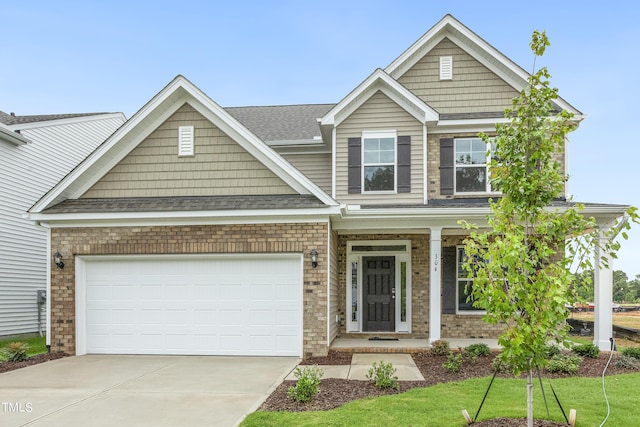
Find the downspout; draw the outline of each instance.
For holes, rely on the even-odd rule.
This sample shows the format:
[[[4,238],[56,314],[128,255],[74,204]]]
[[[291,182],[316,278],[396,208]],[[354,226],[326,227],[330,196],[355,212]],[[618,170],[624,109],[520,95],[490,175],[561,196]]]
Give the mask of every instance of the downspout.
[[[38,221],[35,226],[45,229],[47,234],[46,255],[46,263],[45,261],[46,269],[46,314],[45,318],[46,326],[46,343],[47,353],[51,353],[51,281],[51,262],[50,257],[52,252],[51,249],[51,226],[47,223],[43,223]]]

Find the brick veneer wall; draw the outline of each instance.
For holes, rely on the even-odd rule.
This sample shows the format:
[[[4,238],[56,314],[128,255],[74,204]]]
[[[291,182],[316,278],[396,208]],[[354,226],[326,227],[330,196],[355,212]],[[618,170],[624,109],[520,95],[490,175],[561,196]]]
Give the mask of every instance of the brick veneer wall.
[[[419,234],[396,234],[392,235],[384,234],[359,235],[340,235],[338,241],[338,266],[339,272],[338,301],[340,309],[340,316],[342,320],[340,327],[340,335],[346,335],[346,321],[350,315],[346,310],[346,291],[345,286],[347,278],[347,274],[350,270],[347,265],[347,242],[356,240],[360,241],[371,240],[411,240],[411,262],[412,274],[411,278],[412,296],[412,334],[403,333],[401,337],[412,338],[428,338],[429,302],[429,235]]]
[[[303,357],[327,355],[327,268],[312,268],[307,256],[313,248],[318,249],[318,266],[326,266],[328,261],[327,223],[290,223],[285,224],[163,226],[104,227],[96,228],[52,228],[51,233],[51,242],[53,250],[64,254],[65,269],[52,268],[51,283],[51,340],[52,350],[75,354],[75,256],[84,255],[163,254],[290,253],[305,253],[303,267],[303,308],[304,312],[303,339]]]
[[[441,314],[441,336],[443,339],[452,338],[497,338],[500,333],[504,330],[504,325],[500,324],[491,324],[487,323],[482,320],[482,314],[465,314],[461,315],[447,314]],[[463,244],[464,236],[443,236],[442,241],[442,247],[448,247],[455,246]]]
[[[347,334],[345,322],[350,314],[346,310],[346,287],[347,275],[350,270],[347,265],[347,242],[355,240],[411,240],[412,288],[412,333],[400,335],[409,338],[429,338],[429,284],[430,236],[426,234],[396,234],[392,235],[382,234],[371,234],[369,235],[340,235],[338,239],[338,269],[339,273],[338,300],[340,316],[342,320],[340,331],[340,336],[361,337],[365,338],[377,334]],[[503,329],[503,325],[492,325],[484,322],[481,315],[453,315],[441,314],[441,335],[442,339],[453,338],[496,338]],[[455,246],[462,243],[464,236],[442,236],[442,247]]]

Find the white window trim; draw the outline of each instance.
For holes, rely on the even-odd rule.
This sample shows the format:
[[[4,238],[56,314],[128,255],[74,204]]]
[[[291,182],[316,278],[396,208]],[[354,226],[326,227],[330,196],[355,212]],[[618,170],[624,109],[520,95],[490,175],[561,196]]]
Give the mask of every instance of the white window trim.
[[[397,194],[397,177],[398,173],[397,168],[397,153],[398,149],[397,142],[397,130],[384,130],[382,131],[363,131],[361,136],[362,140],[361,149],[361,194],[373,195],[380,194]],[[394,138],[394,160],[393,164],[394,168],[394,190],[378,191],[365,191],[365,167],[369,166],[384,165],[390,165],[390,163],[366,164],[365,161],[365,139],[370,138]]]
[[[454,139],[454,157],[453,161],[454,167],[454,174],[453,178],[454,186],[454,195],[498,195],[502,193],[492,190],[490,183],[491,176],[489,168],[488,161],[491,157],[487,157],[484,166],[478,165],[460,165],[460,167],[478,167],[476,168],[484,167],[486,172],[486,182],[485,191],[463,192],[457,191],[457,170],[458,166],[457,161],[457,145],[455,141],[465,139],[482,139],[478,137],[459,137]]]
[[[460,248],[464,248],[464,245],[456,245],[456,279],[455,283],[456,289],[456,315],[482,315],[486,314],[486,310],[459,310],[459,281],[464,280],[473,283],[473,279],[469,279],[465,277],[460,278],[458,275],[459,273],[458,256],[458,252]]]
[[[411,240],[366,240],[364,241],[353,241],[347,242],[347,266],[348,272],[346,275],[346,296],[345,325],[347,333],[357,333],[362,332],[362,316],[363,312],[362,307],[363,296],[362,277],[362,257],[368,255],[395,256],[396,270],[396,278],[395,320],[396,330],[389,333],[411,333],[412,329],[412,295],[411,278],[412,274],[411,261]],[[402,262],[406,262],[407,274],[406,322],[401,322],[401,300],[399,289],[401,274],[400,266]],[[351,321],[351,309],[352,305],[351,286],[351,268],[352,262],[357,262],[357,297],[359,302],[356,321]],[[390,245],[405,245],[405,251],[387,251],[373,252],[353,251],[353,246],[388,246]]]

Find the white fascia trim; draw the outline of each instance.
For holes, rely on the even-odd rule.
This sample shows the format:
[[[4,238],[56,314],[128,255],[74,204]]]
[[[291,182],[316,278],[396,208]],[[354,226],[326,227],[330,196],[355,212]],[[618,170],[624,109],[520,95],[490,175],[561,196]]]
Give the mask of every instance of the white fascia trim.
[[[381,91],[404,109],[421,123],[430,122],[437,122],[439,118],[439,113],[433,109],[413,93],[400,84],[381,69],[377,69],[357,87],[320,119],[320,125],[324,126],[328,125],[337,126],[353,112],[356,110],[374,94],[379,90]]]
[[[26,144],[32,142],[26,138],[15,131],[11,128],[1,123],[0,124],[0,141],[5,141],[13,145],[18,146]]]
[[[198,111],[227,134],[231,138],[256,158],[272,170],[275,174],[292,188],[302,194],[312,194],[327,205],[338,205],[338,203],[304,175],[296,169],[273,149],[256,136],[216,103],[194,86],[192,96],[199,102],[200,106],[189,103]]]
[[[9,128],[17,130],[25,130],[46,127],[50,127],[63,125],[84,122],[88,122],[116,118],[120,118],[124,123],[126,120],[124,113],[119,112],[117,113],[110,113],[87,115],[78,117],[41,121],[29,123],[8,125]]]
[[[437,23],[418,40],[389,65],[385,68],[386,72],[394,78],[400,77],[446,36],[466,52],[500,77],[513,87],[520,90],[526,85],[529,75],[526,71],[448,13],[442,20]],[[575,115],[581,115],[581,113],[562,98],[557,98],[556,103],[563,109],[571,112]],[[507,71],[500,68],[497,64],[501,64]]]
[[[244,148],[266,165],[273,168],[273,172],[294,189],[303,194],[312,194],[328,205],[338,205],[335,201],[251,132],[242,125],[183,76],[179,75],[146,104],[130,119],[49,192],[32,207],[31,212],[40,212],[48,207],[59,198],[77,198],[87,190],[161,123],[187,101],[202,114],[217,125]],[[107,162],[101,163],[100,159],[122,140],[129,137],[125,147]],[[83,185],[74,187],[73,184],[86,173],[91,173],[90,168],[98,168]],[[165,109],[154,117],[154,115],[164,104],[168,104]],[[143,123],[151,117],[150,123]],[[139,125],[142,129],[136,130]]]
[[[295,211],[291,210],[249,210],[227,211],[195,211],[175,212],[169,215],[165,212],[108,213],[56,214],[29,214],[28,219],[40,223],[47,223],[52,228],[75,227],[96,227],[112,225],[124,226],[143,225],[147,226],[158,225],[199,225],[222,224],[250,224],[273,223],[295,223],[328,222],[330,216],[339,214],[339,207],[331,207],[329,208],[307,209]]]

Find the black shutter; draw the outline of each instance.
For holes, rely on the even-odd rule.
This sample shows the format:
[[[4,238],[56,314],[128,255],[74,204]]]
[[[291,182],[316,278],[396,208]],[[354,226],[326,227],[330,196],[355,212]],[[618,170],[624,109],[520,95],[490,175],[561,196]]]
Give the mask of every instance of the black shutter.
[[[397,193],[409,193],[411,190],[410,179],[411,181],[411,136],[398,136],[397,141]]]
[[[440,195],[454,195],[454,142],[453,138],[442,138],[440,141]]]
[[[348,138],[348,194],[361,194],[361,138],[357,137],[355,138]]]
[[[457,285],[456,280],[456,247],[443,247],[441,254],[441,268],[442,276],[441,280],[442,294],[442,314],[456,314],[456,307],[457,303],[456,294],[456,289]]]

